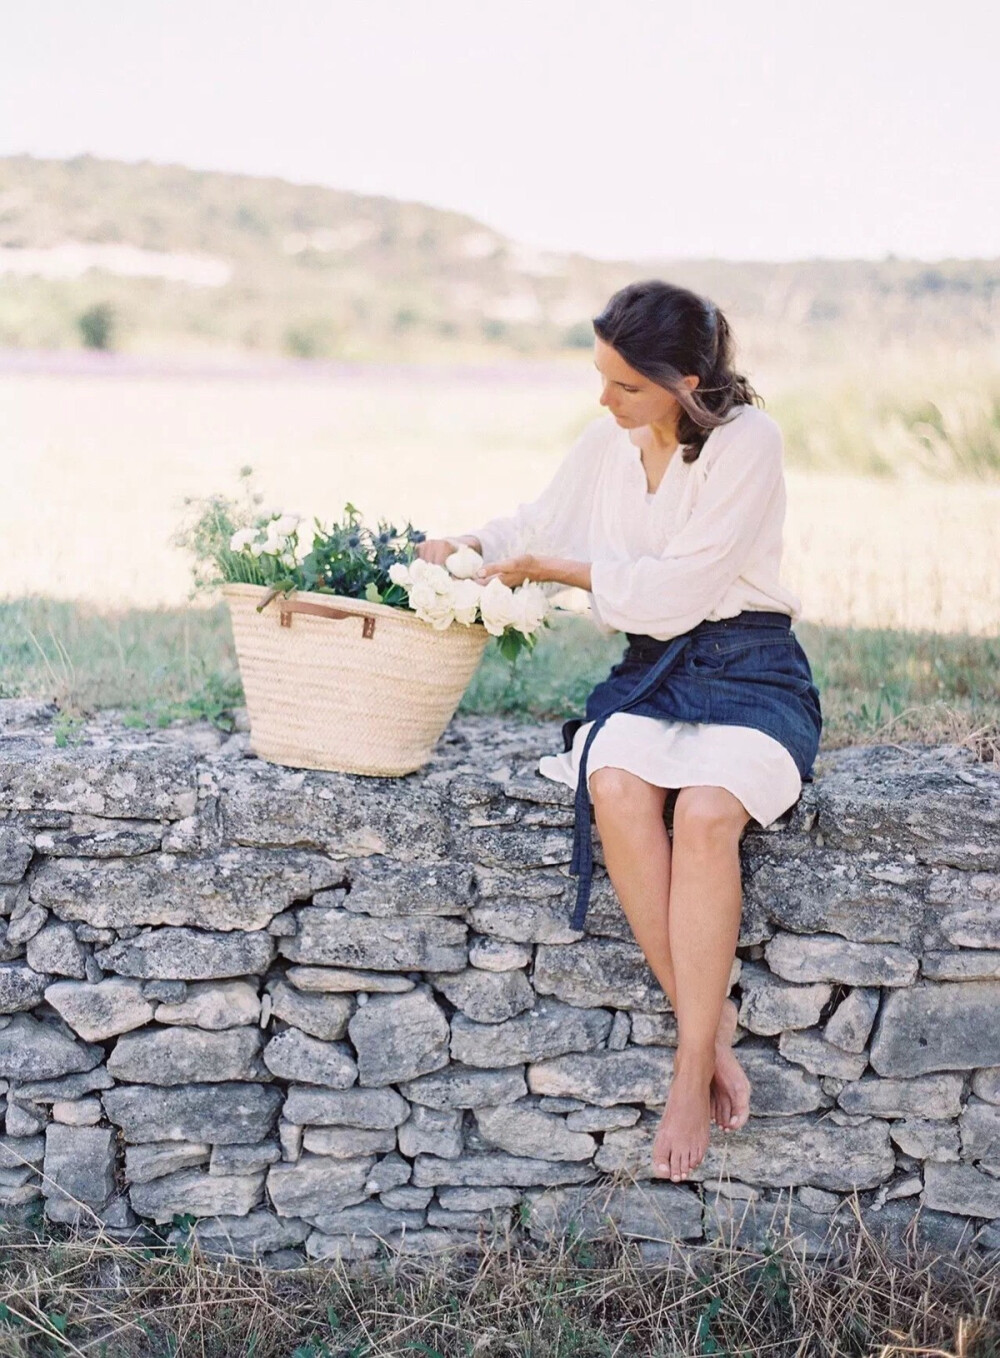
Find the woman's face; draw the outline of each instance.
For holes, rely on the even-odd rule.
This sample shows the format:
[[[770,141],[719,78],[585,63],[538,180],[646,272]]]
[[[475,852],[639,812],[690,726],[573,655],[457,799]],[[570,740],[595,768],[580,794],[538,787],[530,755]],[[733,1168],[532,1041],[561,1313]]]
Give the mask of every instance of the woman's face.
[[[650,425],[673,426],[681,406],[673,395],[632,368],[613,347],[599,337],[595,337],[594,362],[601,379],[600,404],[608,409],[623,428],[639,428]],[[700,379],[693,375],[682,379],[689,389],[696,387]]]

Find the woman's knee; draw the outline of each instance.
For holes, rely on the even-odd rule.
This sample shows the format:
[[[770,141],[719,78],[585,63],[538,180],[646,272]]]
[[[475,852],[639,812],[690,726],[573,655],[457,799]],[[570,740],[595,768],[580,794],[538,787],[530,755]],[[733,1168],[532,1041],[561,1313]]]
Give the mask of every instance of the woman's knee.
[[[662,815],[666,796],[666,789],[655,786],[628,770],[612,766],[604,766],[589,773],[588,786],[592,800],[598,812],[611,811],[630,814],[647,809]]]
[[[692,785],[680,788],[676,797],[673,814],[673,828],[675,840],[679,834],[686,840],[703,840],[738,839],[750,818],[750,814],[739,799],[725,787]]]

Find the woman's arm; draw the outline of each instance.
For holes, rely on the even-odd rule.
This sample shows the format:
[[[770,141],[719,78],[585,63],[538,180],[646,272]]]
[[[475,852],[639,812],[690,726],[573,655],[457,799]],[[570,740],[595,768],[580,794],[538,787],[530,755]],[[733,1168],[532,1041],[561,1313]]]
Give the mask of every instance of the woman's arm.
[[[783,494],[783,443],[780,428],[773,419],[756,410],[751,422],[731,431],[707,474],[690,518],[658,556],[642,556],[632,560],[597,560],[590,566],[591,592],[595,610],[604,623],[623,631],[646,632],[666,637],[683,633],[704,619],[743,570],[768,515],[780,512],[775,500]]]

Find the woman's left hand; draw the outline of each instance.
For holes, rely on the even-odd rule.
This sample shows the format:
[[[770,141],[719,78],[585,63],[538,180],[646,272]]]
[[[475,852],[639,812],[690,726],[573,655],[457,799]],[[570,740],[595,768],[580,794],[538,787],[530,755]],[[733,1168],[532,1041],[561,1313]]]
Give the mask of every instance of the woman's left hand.
[[[496,562],[485,564],[473,578],[477,583],[485,585],[494,577],[499,577],[502,583],[512,589],[528,581],[537,581],[548,578],[544,573],[541,559],[533,555],[522,555]]]
[[[504,585],[514,588],[528,581],[540,582],[551,582],[584,589],[588,591],[592,588],[591,563],[552,557],[540,557],[532,555],[524,555],[485,565],[473,578],[480,584],[485,585],[493,578],[499,577]]]

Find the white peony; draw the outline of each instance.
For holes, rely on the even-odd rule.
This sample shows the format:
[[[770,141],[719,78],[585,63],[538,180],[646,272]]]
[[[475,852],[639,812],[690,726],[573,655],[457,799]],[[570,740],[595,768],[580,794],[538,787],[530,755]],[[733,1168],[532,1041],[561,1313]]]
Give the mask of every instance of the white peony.
[[[253,542],[257,534],[256,528],[244,528],[234,533],[230,540],[229,546],[231,551],[235,552],[239,552],[243,550]]]
[[[471,579],[457,579],[453,588],[452,594],[456,620],[465,625],[472,625],[476,620],[482,590],[482,586]]]
[[[429,562],[421,558],[416,558],[410,564],[410,578],[412,582],[428,583],[439,589],[448,587],[452,578],[444,566]]]
[[[295,532],[301,520],[302,516],[297,514],[282,514],[269,528],[273,527],[275,536],[279,536],[286,537]]]
[[[408,565],[402,562],[395,562],[388,569],[389,580],[398,585],[405,586],[409,586],[410,582],[410,571]]]
[[[526,635],[536,632],[550,610],[549,600],[537,582],[529,582],[514,591],[514,605],[516,616],[516,629]]]
[[[445,565],[449,572],[457,579],[467,579],[473,577],[483,564],[483,556],[468,544],[463,544],[454,552],[446,558]]]
[[[499,576],[494,576],[482,590],[480,597],[480,609],[484,626],[491,635],[500,636],[508,625],[517,625],[517,607],[512,590],[502,582]]]

